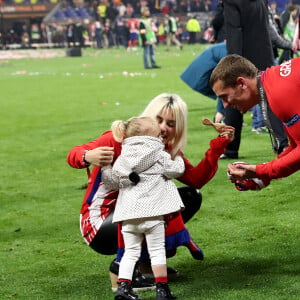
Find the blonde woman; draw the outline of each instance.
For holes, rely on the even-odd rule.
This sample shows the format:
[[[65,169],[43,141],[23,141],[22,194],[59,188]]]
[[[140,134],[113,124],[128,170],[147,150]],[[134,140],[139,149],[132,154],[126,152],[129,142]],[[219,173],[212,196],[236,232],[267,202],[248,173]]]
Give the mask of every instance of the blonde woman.
[[[117,279],[119,267],[119,262],[124,252],[124,244],[120,230],[117,230],[117,225],[112,223],[112,219],[118,192],[110,189],[102,182],[102,167],[113,164],[121,152],[121,143],[115,140],[111,131],[106,131],[98,138],[86,144],[76,146],[70,150],[67,160],[71,167],[82,169],[94,166],[89,176],[88,187],[84,197],[80,214],[80,226],[82,235],[87,244],[98,253],[106,255],[117,254],[117,258],[109,265],[113,291],[117,289]],[[195,167],[183,154],[185,171],[177,180],[187,186],[179,187],[178,191],[185,207],[184,211],[171,214],[165,220],[165,245],[167,257],[175,256],[177,246],[186,246],[195,259],[203,259],[203,252],[192,240],[184,224],[200,209],[202,198],[201,194],[198,190],[211,180],[217,171],[219,156],[225,151],[226,147],[234,138],[234,127],[225,126],[222,132],[214,139],[210,141],[210,146],[203,157]],[[187,106],[181,97],[175,94],[164,93],[157,96],[150,102],[141,115],[154,118],[158,121],[160,129],[160,137],[167,151],[173,159],[176,155],[184,153],[187,137]],[[151,282],[141,274],[138,267],[134,273],[132,286],[137,289],[151,288]],[[150,263],[146,251],[142,251],[140,261]],[[178,273],[173,269],[168,267],[168,277]]]

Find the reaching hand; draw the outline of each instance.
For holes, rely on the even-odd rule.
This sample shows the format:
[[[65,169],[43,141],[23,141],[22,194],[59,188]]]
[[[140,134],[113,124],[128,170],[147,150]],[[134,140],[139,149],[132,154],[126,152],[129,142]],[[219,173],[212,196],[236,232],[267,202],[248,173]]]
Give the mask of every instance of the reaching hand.
[[[235,184],[236,189],[240,191],[255,190],[260,190],[265,187],[269,185],[270,181],[268,180],[264,180],[257,178],[255,178],[256,174],[255,172],[256,166],[254,165],[250,165],[246,163],[242,162],[234,162],[236,163],[229,164],[227,174],[230,181]]]
[[[246,179],[255,178],[256,176],[256,167],[255,165],[251,165],[243,162],[234,162],[236,163],[229,164],[227,170],[229,175],[235,180],[242,180]]]
[[[234,127],[225,125],[221,130],[220,135],[221,136],[226,138],[232,142],[233,141],[235,137],[234,134],[235,132],[235,128]]]

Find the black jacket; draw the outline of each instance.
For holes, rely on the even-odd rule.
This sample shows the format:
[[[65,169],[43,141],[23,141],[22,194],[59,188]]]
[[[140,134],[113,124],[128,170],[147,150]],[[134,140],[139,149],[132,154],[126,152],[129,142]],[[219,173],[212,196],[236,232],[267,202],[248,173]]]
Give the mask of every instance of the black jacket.
[[[227,43],[227,49],[229,54],[238,54],[245,57],[255,64],[258,69],[263,70],[273,65],[274,59],[271,40],[269,34],[268,25],[268,9],[266,0],[224,0],[224,16],[226,29]]]

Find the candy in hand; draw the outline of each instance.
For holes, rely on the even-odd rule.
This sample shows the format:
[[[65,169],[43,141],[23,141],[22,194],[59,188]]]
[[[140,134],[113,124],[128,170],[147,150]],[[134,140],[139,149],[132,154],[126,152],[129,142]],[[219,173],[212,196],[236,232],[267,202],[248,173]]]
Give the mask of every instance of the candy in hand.
[[[208,125],[214,127],[215,130],[220,133],[222,132],[222,128],[226,126],[225,125],[221,123],[215,123],[208,119],[209,118],[204,118],[203,117],[202,122],[204,125]]]

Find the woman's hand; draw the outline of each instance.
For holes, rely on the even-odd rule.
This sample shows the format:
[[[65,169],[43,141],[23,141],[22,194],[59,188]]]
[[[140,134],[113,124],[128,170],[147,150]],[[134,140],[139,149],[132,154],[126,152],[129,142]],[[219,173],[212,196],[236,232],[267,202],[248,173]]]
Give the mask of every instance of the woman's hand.
[[[112,147],[102,146],[104,147],[100,147],[87,151],[85,154],[85,161],[93,165],[101,167],[106,166],[112,163],[114,154],[114,148]]]
[[[221,137],[225,137],[226,138],[232,142],[234,139],[235,128],[231,126],[227,126],[227,125],[223,127],[222,127],[220,135]]]

